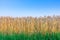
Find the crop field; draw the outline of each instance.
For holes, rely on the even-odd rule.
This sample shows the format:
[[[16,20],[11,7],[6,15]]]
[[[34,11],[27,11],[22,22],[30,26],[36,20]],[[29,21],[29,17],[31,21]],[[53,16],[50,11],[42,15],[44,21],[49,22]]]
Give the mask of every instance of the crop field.
[[[47,17],[45,16],[43,17],[0,17],[0,40],[60,40],[60,16],[52,16],[54,17],[48,16]]]

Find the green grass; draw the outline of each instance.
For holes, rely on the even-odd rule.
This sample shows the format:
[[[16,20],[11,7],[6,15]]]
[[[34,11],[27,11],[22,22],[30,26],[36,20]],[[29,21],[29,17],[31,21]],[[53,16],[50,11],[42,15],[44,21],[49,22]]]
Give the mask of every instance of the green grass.
[[[4,34],[0,33],[0,40],[60,40],[60,33],[44,33],[46,34],[39,33],[35,33],[29,34],[25,33],[15,34],[17,33],[9,34]]]

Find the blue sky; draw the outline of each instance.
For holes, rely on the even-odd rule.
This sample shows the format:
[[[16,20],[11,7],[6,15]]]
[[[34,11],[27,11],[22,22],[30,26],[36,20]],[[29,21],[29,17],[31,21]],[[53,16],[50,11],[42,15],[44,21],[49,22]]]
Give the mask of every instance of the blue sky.
[[[11,16],[15,17],[20,16],[35,16],[33,17],[39,16],[37,17],[42,16],[46,16],[51,15],[49,16],[56,15],[60,15],[60,0],[0,0],[0,16]]]

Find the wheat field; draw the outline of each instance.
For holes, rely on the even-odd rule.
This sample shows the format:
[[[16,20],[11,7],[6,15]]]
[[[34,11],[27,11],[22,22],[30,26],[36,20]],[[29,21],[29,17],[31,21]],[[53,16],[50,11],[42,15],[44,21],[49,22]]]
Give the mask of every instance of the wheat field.
[[[34,34],[32,33],[39,33],[39,32],[43,34],[47,33],[45,32],[51,33],[55,33],[60,32],[60,16],[52,16],[54,17],[48,16],[47,17],[45,16],[43,17],[0,17],[0,33],[5,34],[7,34],[18,33],[18,34],[23,32],[26,33],[30,34],[30,33]],[[40,35],[41,35],[41,34],[40,33]],[[60,39],[60,38],[59,37],[59,39]],[[21,38],[21,40],[22,40],[22,39]]]
[[[60,17],[53,17],[47,16],[49,17],[37,17],[39,18],[35,17],[15,17],[17,18],[9,17],[0,17],[0,32],[8,33],[17,32],[15,33],[25,32],[29,33],[38,32],[48,32],[46,31],[51,32],[60,32]]]

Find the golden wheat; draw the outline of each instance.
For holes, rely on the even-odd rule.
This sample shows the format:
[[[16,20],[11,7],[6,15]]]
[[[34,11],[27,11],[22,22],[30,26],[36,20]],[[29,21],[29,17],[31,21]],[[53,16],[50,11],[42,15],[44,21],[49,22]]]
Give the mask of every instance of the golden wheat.
[[[24,32],[30,33],[37,32],[60,32],[60,17],[53,17],[47,16],[49,17],[37,17],[39,18],[35,17],[15,17],[17,18],[9,17],[0,17],[0,32],[9,33],[13,33],[13,32],[17,33]]]

